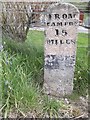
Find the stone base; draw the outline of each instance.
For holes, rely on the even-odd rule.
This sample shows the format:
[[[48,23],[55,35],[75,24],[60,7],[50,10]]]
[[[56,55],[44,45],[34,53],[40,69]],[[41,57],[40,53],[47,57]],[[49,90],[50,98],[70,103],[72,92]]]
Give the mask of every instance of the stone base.
[[[44,93],[48,95],[59,97],[62,97],[66,95],[71,95],[73,91],[73,86],[68,88],[60,89],[55,88],[57,89],[55,90],[51,89],[50,86],[48,86],[45,82],[43,88],[44,89]],[[67,91],[67,89],[68,89],[68,90]]]

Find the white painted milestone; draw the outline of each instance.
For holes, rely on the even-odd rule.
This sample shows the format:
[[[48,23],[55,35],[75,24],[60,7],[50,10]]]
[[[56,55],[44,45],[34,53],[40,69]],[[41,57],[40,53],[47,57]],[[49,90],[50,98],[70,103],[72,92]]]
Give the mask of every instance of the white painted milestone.
[[[75,65],[76,55],[76,50],[77,46],[76,44],[77,38],[77,34],[79,22],[79,12],[77,8],[73,5],[68,3],[58,3],[54,5],[52,5],[47,9],[47,13],[45,16],[45,22],[46,26],[45,35],[45,40],[44,55],[45,59],[44,60],[44,89],[45,93],[57,96],[69,94],[71,94],[73,90],[73,82]]]

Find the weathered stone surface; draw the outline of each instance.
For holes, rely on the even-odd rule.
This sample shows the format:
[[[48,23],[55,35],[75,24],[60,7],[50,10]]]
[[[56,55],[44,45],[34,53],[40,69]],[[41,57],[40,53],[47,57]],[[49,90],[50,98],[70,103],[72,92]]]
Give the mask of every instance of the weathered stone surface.
[[[45,58],[44,71],[44,89],[47,94],[55,95],[58,96],[67,94],[71,94],[73,89],[73,81],[75,65],[76,53],[76,44],[77,34],[77,30],[79,23],[79,12],[77,8],[73,5],[66,3],[59,4],[61,3],[50,6],[47,10],[47,14],[45,16],[46,29],[45,32],[45,47],[44,54]]]

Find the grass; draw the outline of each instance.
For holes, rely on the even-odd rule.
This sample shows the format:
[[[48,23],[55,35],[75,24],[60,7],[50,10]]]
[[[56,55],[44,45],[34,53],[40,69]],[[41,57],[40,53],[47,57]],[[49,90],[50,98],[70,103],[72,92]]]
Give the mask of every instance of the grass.
[[[79,34],[78,36],[78,40],[77,45],[78,43],[77,53],[76,64],[75,75],[74,86],[75,90],[79,93],[78,94],[84,95],[86,93],[86,89],[89,89],[87,88],[88,84],[88,34]]]
[[[44,43],[43,45],[44,41],[43,43],[44,37],[44,33],[36,30],[32,31],[34,30],[30,31],[30,33],[28,34],[26,43],[36,45],[34,46],[39,48],[38,49],[41,47],[43,47]]]
[[[0,58],[0,65],[2,62],[2,66],[3,68],[0,76],[2,79],[2,81],[0,81],[2,84],[2,91],[1,100],[3,101],[3,105],[1,109],[2,111],[3,109],[3,115],[6,119],[8,115],[9,115],[10,111],[17,113],[25,118],[28,110],[29,111],[34,114],[35,117],[44,117],[45,115],[49,117],[58,117],[59,115],[58,111],[62,108],[64,104],[62,101],[58,101],[55,99],[50,99],[47,95],[43,95],[42,91],[43,81],[43,77],[44,53],[43,42],[44,44],[44,34],[43,32],[35,31],[30,31],[27,37],[27,39],[25,43],[17,43],[7,40],[8,39],[3,40],[4,47],[4,51],[2,51],[2,53],[3,59]],[[87,83],[88,62],[87,55],[87,51],[88,39],[88,35],[86,34],[79,34],[77,44],[78,42],[77,56],[76,67],[75,71],[74,84],[74,92],[80,95],[86,95]]]
[[[1,80],[2,72],[2,61],[1,63],[2,59],[2,55],[1,57],[2,53],[0,51],[0,93],[2,93],[2,87],[1,82],[2,84]],[[0,108],[2,105],[2,99],[0,95]],[[1,114],[0,113],[0,115],[1,115]]]

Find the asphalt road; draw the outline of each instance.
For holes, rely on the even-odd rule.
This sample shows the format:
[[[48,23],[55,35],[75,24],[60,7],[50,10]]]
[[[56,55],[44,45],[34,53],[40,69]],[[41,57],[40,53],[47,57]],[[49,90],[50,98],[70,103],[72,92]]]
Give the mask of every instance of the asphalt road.
[[[81,26],[79,26],[78,31],[80,33],[87,33],[88,34],[90,30],[88,30],[88,29]]]

